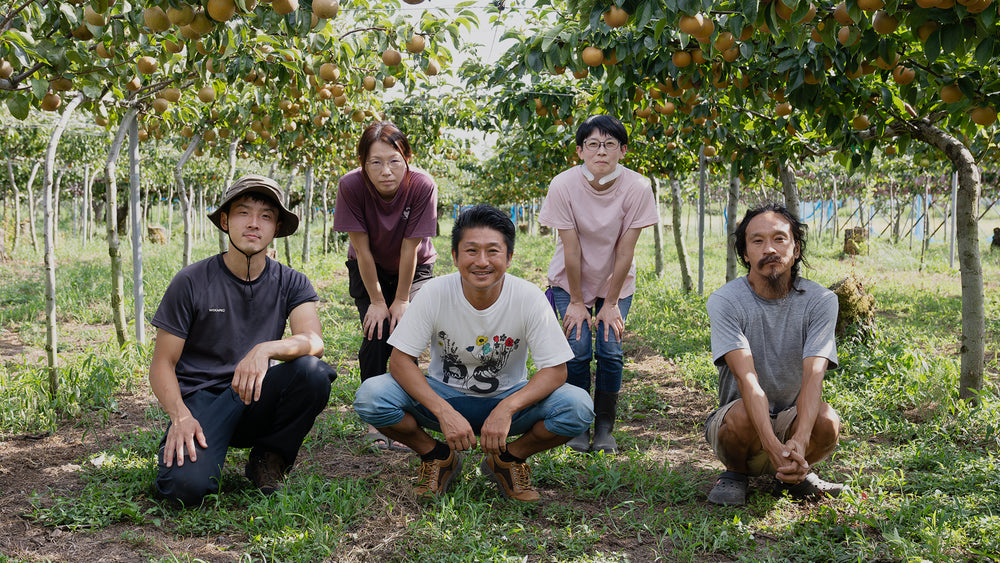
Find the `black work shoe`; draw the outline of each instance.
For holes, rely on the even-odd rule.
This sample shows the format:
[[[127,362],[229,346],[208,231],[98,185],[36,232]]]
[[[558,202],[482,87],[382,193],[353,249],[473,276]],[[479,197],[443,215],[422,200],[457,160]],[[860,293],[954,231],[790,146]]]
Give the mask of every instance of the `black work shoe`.
[[[250,454],[245,471],[246,476],[264,495],[269,495],[281,489],[287,465],[281,455],[273,451],[260,451],[253,449]]]
[[[778,481],[775,485],[773,492],[776,496],[781,496],[784,492],[788,493],[790,497],[796,500],[816,500],[826,497],[837,497],[846,488],[843,484],[828,482],[821,479],[814,473],[809,473],[802,482],[795,484],[791,484]]]
[[[566,443],[567,446],[574,451],[580,453],[585,453],[589,452],[591,448],[590,439],[590,431],[589,427],[583,433],[573,438]]]
[[[741,506],[745,504],[748,485],[748,478],[746,474],[738,473],[729,471],[725,471],[720,475],[708,496],[708,501],[714,504],[724,506]]]

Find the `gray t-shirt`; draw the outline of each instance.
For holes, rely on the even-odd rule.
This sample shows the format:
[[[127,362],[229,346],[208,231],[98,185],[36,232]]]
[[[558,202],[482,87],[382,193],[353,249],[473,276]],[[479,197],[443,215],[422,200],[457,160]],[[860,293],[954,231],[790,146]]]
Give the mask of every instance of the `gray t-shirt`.
[[[796,289],[782,299],[765,299],[755,294],[745,276],[732,281],[715,291],[708,299],[707,308],[711,322],[711,339],[713,360],[719,370],[719,390],[720,406],[741,398],[736,381],[724,358],[728,352],[740,349],[750,349],[759,382],[767,397],[772,415],[794,405],[800,391],[803,374],[803,359],[817,355],[829,360],[829,369],[835,368],[838,362],[834,332],[838,313],[838,301],[835,294],[815,282],[803,279],[797,280]]]
[[[166,291],[151,324],[186,341],[175,369],[182,395],[187,396],[199,389],[223,390],[230,385],[236,365],[256,344],[283,338],[288,316],[294,308],[303,303],[318,300],[318,295],[305,275],[268,258],[264,270],[258,278],[249,283],[236,277],[225,265],[222,253],[189,265],[176,274]]]

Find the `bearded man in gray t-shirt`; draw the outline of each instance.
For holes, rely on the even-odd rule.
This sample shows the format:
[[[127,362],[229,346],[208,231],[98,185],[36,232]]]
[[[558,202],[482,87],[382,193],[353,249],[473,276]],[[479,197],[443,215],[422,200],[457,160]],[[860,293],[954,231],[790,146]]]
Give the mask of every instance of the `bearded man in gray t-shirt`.
[[[837,296],[817,283],[799,278],[798,272],[805,248],[806,226],[781,205],[767,204],[747,211],[733,235],[736,253],[749,273],[724,285],[710,296],[707,305],[711,323],[712,357],[719,370],[720,407],[709,416],[706,425],[706,438],[727,469],[718,479],[707,500],[720,505],[744,505],[749,475],[774,475],[776,493],[788,492],[793,498],[804,499],[838,495],[844,486],[824,481],[811,471],[812,465],[828,457],[836,447],[839,437],[840,417],[821,397],[824,372],[838,366],[834,333],[838,312]]]

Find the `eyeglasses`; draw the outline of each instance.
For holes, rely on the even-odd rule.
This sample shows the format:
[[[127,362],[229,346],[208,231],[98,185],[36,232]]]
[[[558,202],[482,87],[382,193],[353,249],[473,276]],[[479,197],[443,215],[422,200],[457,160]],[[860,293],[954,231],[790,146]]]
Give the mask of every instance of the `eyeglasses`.
[[[387,166],[390,170],[397,171],[406,165],[405,161],[399,158],[394,158],[386,162],[377,159],[373,159],[366,162],[366,166],[372,169],[380,170]]]
[[[610,152],[617,150],[620,146],[619,142],[615,140],[607,140],[602,142],[595,139],[591,139],[584,142],[583,147],[590,152],[596,152],[600,147],[604,147],[605,150]]]

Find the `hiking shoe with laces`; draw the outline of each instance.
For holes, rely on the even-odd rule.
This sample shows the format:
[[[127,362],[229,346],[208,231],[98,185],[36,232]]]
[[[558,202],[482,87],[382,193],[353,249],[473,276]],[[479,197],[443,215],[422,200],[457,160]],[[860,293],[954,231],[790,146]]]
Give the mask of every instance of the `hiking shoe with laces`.
[[[277,453],[273,451],[260,451],[253,449],[250,454],[245,471],[246,476],[264,495],[269,495],[281,489],[287,465],[283,458]]]
[[[508,462],[502,461],[498,455],[488,454],[484,458],[481,464],[481,472],[497,484],[498,488],[505,498],[512,498],[519,501],[528,502],[537,502],[540,498],[540,494],[532,487],[530,479],[531,469],[527,463]]]
[[[773,492],[776,496],[780,496],[787,491],[790,497],[796,500],[816,500],[826,497],[838,497],[845,488],[844,484],[828,482],[821,479],[814,473],[809,473],[802,482],[795,484],[790,484],[778,481],[776,482]]]
[[[430,499],[447,493],[454,479],[461,473],[463,462],[462,455],[450,449],[448,458],[421,462],[417,484],[414,491],[418,499]]]

